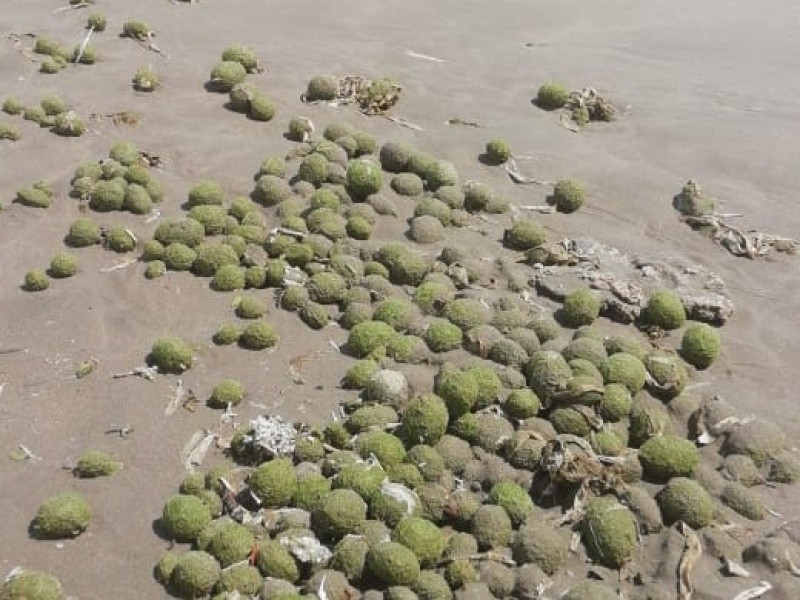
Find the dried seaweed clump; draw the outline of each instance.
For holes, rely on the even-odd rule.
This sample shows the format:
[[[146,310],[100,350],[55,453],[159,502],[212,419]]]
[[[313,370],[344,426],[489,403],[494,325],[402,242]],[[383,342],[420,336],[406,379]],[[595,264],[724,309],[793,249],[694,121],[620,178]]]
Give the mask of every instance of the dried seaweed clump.
[[[122,464],[107,453],[95,450],[87,450],[79,459],[73,471],[76,476],[82,478],[90,478],[113,475],[122,468]]]
[[[164,336],[157,339],[153,344],[149,358],[152,364],[156,366],[161,373],[174,373],[179,374],[191,368],[194,358],[193,351],[190,346],[180,339],[172,336]]]
[[[537,106],[545,110],[555,110],[563,107],[569,98],[569,93],[566,87],[559,83],[555,82],[550,82],[543,84],[539,89],[535,101]]]
[[[696,368],[701,369],[706,369],[716,360],[719,355],[721,347],[721,343],[720,336],[717,330],[707,324],[701,323],[689,326],[684,333],[681,343],[681,356],[690,364]]]
[[[0,587],[0,597],[4,600],[63,600],[64,596],[60,581],[50,573],[34,570],[23,570],[15,569]]]
[[[564,213],[571,213],[575,212],[581,208],[585,201],[586,191],[582,183],[574,180],[560,180],[555,185],[552,197],[554,203],[558,211]]]
[[[145,92],[151,92],[156,90],[160,85],[160,81],[157,73],[153,67],[149,66],[140,68],[136,71],[132,80],[133,88],[138,91]]]
[[[31,529],[36,537],[47,539],[52,539],[76,537],[87,528],[92,516],[92,508],[82,494],[74,492],[65,492],[51,497],[43,502],[33,520]]]
[[[485,149],[485,156],[488,163],[494,165],[500,165],[506,163],[511,158],[512,154],[510,146],[505,140],[499,139],[494,139],[487,142]]]
[[[239,62],[231,61],[222,61],[213,68],[210,75],[209,86],[214,91],[225,93],[230,92],[236,85],[244,82],[247,75],[247,71]]]

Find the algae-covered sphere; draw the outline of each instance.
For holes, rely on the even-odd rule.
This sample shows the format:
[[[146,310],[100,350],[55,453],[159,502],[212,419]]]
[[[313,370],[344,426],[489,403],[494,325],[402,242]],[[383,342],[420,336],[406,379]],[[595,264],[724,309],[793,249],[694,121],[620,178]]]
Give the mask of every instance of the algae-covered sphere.
[[[365,240],[369,239],[372,233],[372,225],[366,218],[359,216],[354,216],[347,219],[346,226],[346,232],[348,236],[356,240]]]
[[[466,465],[474,456],[471,446],[465,441],[452,435],[444,435],[434,447],[444,460],[444,466],[458,476],[463,472]]]
[[[600,415],[605,421],[612,422],[617,422],[627,417],[631,410],[632,404],[632,399],[631,394],[627,387],[618,383],[613,383],[605,386],[602,399],[600,403]]]
[[[126,228],[119,226],[108,228],[105,239],[105,245],[112,251],[120,253],[130,252],[134,250],[136,245],[135,239]]]
[[[246,559],[252,548],[255,540],[253,533],[245,526],[235,522],[226,520],[224,524],[214,528],[213,533],[204,542],[204,550],[216,558],[223,568],[227,567]]]
[[[288,183],[279,177],[271,175],[264,175],[258,179],[253,195],[254,200],[267,207],[275,206],[293,195],[293,193]]]
[[[354,536],[349,536],[344,538],[336,544],[329,565],[331,568],[344,574],[350,582],[356,584],[360,582],[364,571],[366,555],[369,549],[369,545],[363,538]]]
[[[41,504],[33,520],[31,528],[37,538],[52,539],[75,537],[86,529],[92,516],[92,509],[85,497],[77,492],[65,492],[50,497]]]
[[[347,489],[339,489],[331,492],[323,499],[320,506],[312,512],[312,525],[315,531],[322,539],[333,542],[338,541],[346,535],[354,533],[357,526],[366,519],[367,509],[366,503],[355,491]]]
[[[560,597],[560,600],[615,600],[619,597],[613,589],[602,583],[595,581],[583,581],[573,586]]]
[[[178,494],[171,497],[164,506],[162,516],[162,523],[167,534],[173,539],[179,542],[191,542],[195,540],[203,529],[212,521],[211,511],[203,501],[194,495]]]
[[[74,254],[66,252],[59,252],[52,258],[48,271],[48,275],[53,278],[67,278],[75,275],[78,271],[78,261]]]
[[[606,567],[618,569],[634,557],[638,547],[637,541],[638,535],[637,523],[632,513],[613,498],[607,497],[592,498],[587,504],[584,519],[581,526],[583,540],[589,555],[594,561]]]
[[[494,197],[494,193],[490,187],[480,182],[474,181],[470,181],[464,184],[464,206],[468,212],[479,212],[485,210]]]
[[[550,525],[534,522],[528,522],[517,531],[512,542],[512,555],[517,564],[527,564],[532,563],[536,565],[545,573],[552,576],[566,567],[569,543],[567,536],[561,531]]]
[[[37,208],[47,208],[50,206],[52,198],[45,192],[35,187],[28,187],[18,190],[14,202],[30,207]]]
[[[455,419],[471,411],[477,402],[479,390],[477,379],[470,373],[445,365],[434,379],[434,392],[442,398],[446,404],[451,419]]]
[[[637,394],[632,403],[629,417],[630,423],[629,427],[630,437],[629,443],[631,447],[638,447],[654,436],[662,434],[671,434],[673,430],[672,422],[669,413],[662,402],[646,394]]]
[[[602,383],[602,375],[600,372],[602,365],[608,357],[605,347],[601,341],[588,337],[580,337],[572,341],[562,350],[562,354],[569,363],[576,377],[587,377],[593,379],[598,383]]]
[[[425,171],[423,176],[429,189],[434,191],[443,186],[454,186],[458,181],[458,174],[454,165],[448,161],[438,160],[430,164]]]
[[[642,389],[645,383],[646,377],[646,370],[641,360],[632,355],[625,353],[619,353],[609,356],[603,363],[601,369],[605,384],[617,383],[625,385],[631,393],[635,393]]]
[[[210,82],[211,86],[215,91],[222,92],[228,92],[236,85],[245,81],[247,73],[246,69],[239,63],[234,61],[222,61],[215,66],[210,75]]]
[[[604,339],[604,344],[609,355],[624,352],[635,356],[641,360],[645,355],[645,351],[640,340],[632,335],[626,334],[610,336]]]
[[[85,124],[73,111],[59,114],[54,118],[52,131],[58,135],[66,137],[78,137],[84,134],[86,130]],[[84,59],[87,57],[84,54]]]
[[[335,99],[338,87],[338,82],[336,78],[331,76],[315,76],[309,80],[305,97],[309,101],[331,101]]]
[[[214,596],[215,600],[224,600],[231,597],[235,597],[235,593],[251,597],[256,597],[263,583],[264,579],[257,568],[248,564],[236,564],[222,571],[220,578],[213,591],[219,596]]]
[[[681,355],[691,365],[699,369],[706,369],[716,360],[719,355],[721,344],[720,336],[717,330],[707,324],[701,323],[691,325],[687,328],[682,338],[681,347]]]
[[[272,326],[265,322],[257,322],[249,325],[243,330],[238,341],[242,348],[253,350],[262,350],[276,346],[279,339],[277,334]]]
[[[191,248],[181,243],[171,243],[166,248],[164,254],[164,261],[168,269],[178,271],[186,271],[190,270],[197,256],[196,252]]]
[[[309,301],[309,297],[307,289],[304,287],[295,285],[291,285],[285,288],[281,296],[281,308],[288,311],[296,311],[307,302]]]
[[[4,600],[61,600],[65,597],[59,580],[52,575],[42,571],[23,569],[17,568],[8,576],[0,587],[0,597]]]
[[[48,276],[44,271],[38,270],[33,270],[26,273],[24,280],[23,287],[24,290],[32,292],[41,291],[48,289],[50,284],[50,280]]]
[[[430,216],[435,218],[440,221],[442,225],[447,226],[452,225],[452,209],[440,200],[430,197],[424,197],[416,205],[414,212],[414,217]]]
[[[432,216],[427,215],[415,217],[410,221],[409,234],[410,238],[420,244],[428,244],[442,241],[445,237],[444,227],[439,219]]]
[[[138,149],[133,142],[124,140],[114,143],[109,152],[109,158],[119,163],[124,166],[128,167],[139,162],[140,158]]]
[[[646,324],[662,328],[668,330],[676,329],[682,326],[686,319],[686,313],[682,302],[680,298],[674,291],[663,289],[653,293],[649,300],[647,305],[644,310],[642,316]]]
[[[355,131],[352,136],[356,143],[356,151],[355,156],[357,157],[369,154],[373,154],[377,149],[377,141],[374,136],[364,131]]]
[[[334,142],[341,138],[349,136],[352,134],[353,130],[352,126],[346,123],[340,122],[330,122],[325,128],[323,132],[323,138],[329,141]]]
[[[455,298],[455,288],[449,280],[445,282],[429,280],[430,281],[423,281],[417,288],[414,294],[414,301],[425,314],[436,314],[439,308]]]
[[[344,389],[363,389],[372,376],[378,371],[379,366],[376,361],[369,359],[363,359],[355,363],[345,374],[342,381],[342,385]]]
[[[485,152],[486,158],[490,164],[497,165],[504,164],[511,158],[512,154],[510,146],[505,140],[499,139],[492,139],[485,145]]]
[[[221,55],[221,61],[236,62],[242,65],[247,72],[252,72],[257,70],[258,65],[255,51],[250,47],[239,44],[234,44],[224,49]]]
[[[505,509],[500,506],[487,504],[480,507],[472,518],[471,531],[478,543],[480,549],[484,550],[500,548],[508,545],[512,536],[512,523]]]
[[[393,541],[403,545],[414,553],[421,567],[434,566],[440,559],[445,547],[445,539],[439,528],[428,520],[418,517],[408,517],[401,520],[394,529],[392,536]]]
[[[463,336],[462,330],[456,325],[445,319],[436,319],[430,323],[425,332],[423,337],[430,350],[434,352],[444,352],[461,347]]]
[[[53,94],[46,96],[41,100],[41,105],[46,115],[54,116],[65,112],[68,110],[68,106],[64,100],[60,96]]]
[[[268,122],[275,116],[276,110],[274,103],[266,94],[257,91],[250,100],[248,115],[252,120],[264,122]]]
[[[236,264],[226,264],[221,266],[217,269],[211,282],[212,289],[223,292],[228,291],[232,291],[238,289],[244,289],[245,285],[245,281],[244,270]]]
[[[224,198],[224,191],[222,187],[218,182],[210,180],[203,180],[190,189],[188,196],[188,200],[187,204],[189,208],[204,205],[222,205]]]
[[[332,483],[333,489],[349,489],[356,492],[362,499],[370,499],[375,496],[381,486],[382,482],[386,479],[387,475],[383,468],[379,465],[374,465],[366,463],[353,463],[344,465],[334,477]]]
[[[563,107],[566,103],[569,97],[569,93],[565,87],[561,84],[556,82],[547,82],[540,87],[537,93],[536,100],[536,104],[541,108],[547,110],[554,110]]]
[[[406,453],[403,443],[398,437],[390,433],[383,431],[371,431],[359,435],[356,441],[357,448],[362,457],[366,459],[374,455],[384,468],[388,468],[398,464],[404,460]]]
[[[380,584],[387,587],[404,585],[409,586],[416,583],[420,575],[420,564],[413,552],[398,542],[382,542],[369,549],[365,559],[366,570],[370,577]]]
[[[19,141],[21,138],[21,134],[18,128],[12,125],[4,123],[0,123],[0,140],[9,140],[13,142]]]
[[[424,182],[419,176],[413,173],[399,173],[393,177],[390,186],[398,195],[411,197],[420,195],[424,190]]]
[[[175,373],[179,374],[191,367],[194,359],[193,352],[190,346],[180,339],[172,336],[164,336],[157,339],[153,344],[150,355],[150,359],[161,373]]]
[[[257,319],[263,316],[266,312],[266,305],[258,299],[252,296],[246,296],[241,299],[236,307],[235,312],[238,317],[244,319]]]
[[[551,413],[549,418],[555,429],[558,433],[574,435],[583,437],[588,436],[591,432],[591,428],[585,416],[580,412],[572,408],[557,408]]]
[[[369,159],[355,159],[348,164],[346,175],[346,181],[347,191],[356,199],[363,199],[370,195],[379,191],[383,182],[381,168],[376,163]]]
[[[357,302],[353,302],[348,304],[341,317],[339,323],[344,329],[350,329],[360,323],[370,321],[372,317],[372,307],[368,304]]]
[[[290,553],[279,541],[271,540],[267,540],[259,543],[257,547],[258,553],[257,566],[262,576],[269,578],[275,578],[285,580],[291,582],[295,582],[299,577],[299,569],[294,559]]]
[[[714,501],[707,491],[696,481],[682,477],[678,477],[671,480],[658,494],[656,498],[665,524],[669,526],[679,520],[683,521],[694,529],[700,529],[710,524],[714,518],[715,510]]]
[[[156,279],[166,274],[167,270],[167,266],[165,262],[161,260],[153,260],[148,262],[145,271],[145,277],[148,279]]]
[[[108,454],[100,451],[92,450],[88,450],[82,454],[73,471],[76,476],[82,478],[90,478],[113,475],[122,467],[121,463]]]
[[[221,568],[217,560],[207,552],[201,551],[189,551],[179,556],[170,576],[170,589],[181,598],[191,599],[208,595],[220,578]]]
[[[443,316],[450,320],[454,324],[464,331],[467,331],[481,325],[488,324],[491,320],[493,311],[477,299],[469,298],[458,298],[446,304],[443,311]]]
[[[533,502],[529,494],[524,489],[514,482],[506,481],[495,484],[492,488],[486,501],[490,504],[497,505],[503,508],[510,518],[513,525],[517,526],[524,522],[532,512],[534,508]]]
[[[47,120],[47,116],[43,109],[39,106],[32,106],[30,107],[26,107],[23,114],[23,118],[28,121],[30,121],[40,125],[41,126],[48,126],[46,125],[41,125]]]
[[[17,99],[13,97],[10,97],[5,99],[2,106],[2,111],[10,115],[21,115],[24,109],[24,105]]]
[[[266,507],[281,507],[289,503],[291,499],[297,484],[297,476],[290,459],[276,459],[262,464],[248,477],[248,484],[253,492]]]
[[[312,329],[319,330],[327,326],[330,322],[330,316],[329,309],[324,305],[311,301],[300,306],[298,310],[298,315],[303,322]]]
[[[361,358],[365,357],[381,347],[385,347],[397,334],[393,327],[385,323],[377,321],[369,321],[355,325],[350,331],[347,342],[347,351],[357,358]]]
[[[410,149],[400,144],[392,142],[387,142],[381,148],[379,152],[379,157],[382,167],[387,171],[393,173],[400,173],[406,170],[412,153]]]
[[[590,290],[584,288],[580,288],[568,294],[565,299],[561,310],[560,315],[566,326],[575,328],[586,325],[590,325],[598,318],[600,310],[600,301],[596,294]]]
[[[314,130],[313,124],[308,118],[302,117],[294,117],[289,121],[287,135],[290,140],[298,142],[302,142],[306,141]]]
[[[423,394],[412,399],[407,406],[402,416],[399,435],[411,445],[420,444],[427,444],[432,445],[438,442],[446,432],[449,419],[447,408],[443,399],[434,394]]]
[[[126,190],[125,184],[115,179],[114,180],[102,181],[97,182],[90,194],[89,201],[89,207],[93,210],[99,212],[109,212],[119,210],[123,207]]]
[[[652,394],[666,401],[676,397],[682,393],[688,381],[689,376],[682,360],[672,351],[659,350],[649,353],[642,361],[649,375],[647,383]]]
[[[503,238],[503,242],[506,247],[513,250],[524,251],[534,247],[539,246],[547,242],[547,236],[543,227],[538,223],[529,219],[517,219],[509,228],[504,231]]]
[[[545,400],[545,405],[549,404],[549,400],[553,394],[566,389],[567,383],[572,377],[572,371],[565,359],[557,351],[541,350],[532,355],[526,369],[529,383],[531,388],[539,398]]]
[[[245,395],[245,390],[241,383],[232,379],[224,379],[215,386],[208,401],[208,405],[213,408],[226,408],[229,406],[235,406],[241,403]]]
[[[344,300],[347,292],[347,283],[343,277],[333,272],[321,272],[311,277],[308,282],[307,286],[309,293],[309,297],[314,301],[323,304],[335,304]]]
[[[131,183],[127,187],[123,204],[123,209],[127,210],[132,213],[140,215],[147,214],[152,210],[152,199],[144,186],[135,183]]]
[[[153,237],[166,246],[177,242],[183,244],[192,248],[200,244],[205,239],[205,231],[203,225],[193,219],[189,218],[184,220],[174,221],[168,221],[160,224],[156,229]]]
[[[558,211],[564,213],[573,213],[580,209],[584,204],[586,195],[585,188],[582,183],[574,180],[560,180],[555,185],[552,197]]]
[[[722,502],[728,507],[746,518],[755,521],[759,521],[764,519],[767,513],[762,499],[755,491],[737,482],[732,482],[724,487],[721,497]]]
[[[517,419],[525,419],[533,417],[537,415],[541,407],[541,403],[534,391],[523,387],[523,389],[515,390],[509,393],[503,405],[505,412],[511,417]]]

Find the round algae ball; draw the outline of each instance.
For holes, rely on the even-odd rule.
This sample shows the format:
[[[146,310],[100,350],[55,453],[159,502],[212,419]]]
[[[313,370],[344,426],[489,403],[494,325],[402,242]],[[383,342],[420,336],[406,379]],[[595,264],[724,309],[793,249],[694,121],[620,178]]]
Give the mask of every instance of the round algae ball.
[[[376,193],[381,189],[383,182],[381,168],[374,161],[367,159],[355,159],[349,163],[346,173],[346,186],[349,193],[356,199],[363,199],[372,194]]]
[[[402,442],[399,438],[390,433],[383,431],[373,431],[360,434],[356,442],[357,448],[362,457],[366,459],[374,455],[385,469],[403,462],[406,454],[406,451]]]
[[[620,568],[633,557],[637,549],[637,522],[630,510],[618,503],[615,499],[608,497],[599,497],[591,500],[587,503],[586,512],[582,525],[582,534],[589,556],[598,563],[609,568]]]
[[[307,101],[331,101],[335,99],[338,87],[338,82],[335,77],[327,76],[316,76],[308,81],[306,96]]]
[[[297,476],[291,461],[287,459],[276,459],[260,465],[256,470],[252,472],[248,480],[248,484],[253,492],[266,507],[281,507],[289,503],[297,485]]]
[[[160,224],[156,229],[153,236],[156,240],[167,246],[173,243],[180,243],[192,248],[198,246],[205,238],[205,230],[203,225],[194,219],[188,218],[183,220],[173,221],[168,221]]]
[[[180,374],[191,367],[194,359],[193,351],[190,346],[180,339],[172,336],[164,336],[157,339],[154,343],[151,350],[150,358],[153,364],[158,367],[159,372]]]
[[[322,272],[314,275],[309,279],[307,285],[309,296],[312,300],[321,304],[337,304],[345,299],[347,292],[347,282],[343,277],[333,272]]]
[[[316,533],[323,539],[331,541],[338,541],[346,535],[354,533],[358,525],[367,518],[367,505],[358,493],[349,489],[338,489],[327,494],[317,509],[312,512],[312,525]]]
[[[167,268],[166,264],[160,260],[154,260],[148,262],[145,271],[145,277],[148,279],[156,279],[166,274]]]
[[[471,531],[478,543],[480,549],[486,550],[490,549],[501,548],[508,545],[512,537],[512,523],[505,509],[499,506],[487,504],[480,507],[472,518]]]
[[[445,319],[435,319],[428,327],[425,331],[423,338],[432,352],[446,352],[461,347],[463,339],[463,332],[458,326]]]
[[[605,384],[619,383],[627,387],[630,392],[634,394],[643,388],[646,380],[646,370],[641,360],[632,355],[622,352],[609,356],[603,363],[601,369]]]
[[[566,296],[560,314],[565,325],[569,327],[576,328],[586,325],[590,325],[598,318],[600,310],[600,301],[596,294],[590,290],[582,288],[572,292]]]
[[[382,542],[369,549],[365,563],[368,574],[377,582],[387,587],[404,585],[410,586],[416,583],[420,575],[420,564],[414,553],[402,544],[395,542]]]
[[[254,50],[250,47],[239,44],[234,44],[222,50],[221,59],[223,61],[231,61],[240,63],[244,67],[247,72],[252,72],[256,70],[258,66],[256,56]]]
[[[232,291],[238,289],[244,289],[246,283],[244,270],[236,264],[226,264],[217,269],[211,282],[212,289],[219,291]]]
[[[428,244],[438,242],[444,240],[445,236],[444,226],[440,220],[433,216],[427,215],[413,217],[410,222],[409,233],[410,238],[420,244]]]
[[[234,86],[245,81],[247,73],[246,69],[238,62],[232,61],[222,61],[215,66],[212,71],[210,77],[210,83],[214,90],[227,93],[232,90]]]
[[[486,158],[490,164],[499,165],[506,163],[511,158],[512,154],[510,146],[505,140],[499,139],[494,139],[487,142],[485,149]]]
[[[32,529],[37,537],[47,539],[53,539],[74,537],[86,530],[92,515],[92,508],[82,494],[74,492],[65,492],[48,498],[40,505],[32,524]]]
[[[523,388],[524,389],[513,390],[507,397],[503,407],[506,413],[511,417],[517,419],[525,419],[535,417],[538,413],[541,407],[541,403],[537,395],[531,389]]]
[[[364,358],[376,350],[381,347],[386,347],[398,334],[392,326],[386,323],[378,321],[367,321],[356,325],[350,330],[347,342],[347,348],[348,352],[357,358]]]
[[[220,596],[214,596],[215,599],[224,598],[235,597],[234,592],[250,597],[256,597],[263,584],[264,579],[257,568],[248,564],[233,565],[222,571],[220,578],[214,590]]]
[[[584,205],[586,192],[582,183],[574,180],[561,180],[556,183],[553,193],[553,200],[558,211],[564,213],[574,213]]]
[[[680,298],[674,291],[663,289],[655,292],[650,298],[642,316],[647,324],[669,330],[680,328],[684,323],[686,319],[686,313]]]
[[[446,432],[449,421],[449,416],[446,404],[442,398],[434,394],[424,394],[411,399],[402,415],[401,426],[399,436],[411,445],[422,444],[432,445],[437,443]]]
[[[223,568],[244,560],[250,552],[255,540],[254,536],[247,527],[233,521],[224,520],[224,524],[214,528],[213,532],[204,543],[204,549],[218,560]]]
[[[173,496],[168,500],[163,509],[162,520],[163,526],[170,537],[179,542],[191,542],[195,540],[203,529],[211,522],[212,518],[211,512],[207,505],[199,498],[193,495],[178,494]]]
[[[471,411],[477,402],[480,391],[477,379],[473,374],[445,365],[434,380],[434,392],[444,400],[451,418],[456,419]]]
[[[721,344],[720,335],[716,329],[707,324],[701,323],[689,326],[684,333],[681,344],[681,356],[690,364],[699,369],[706,369],[716,360],[719,355]]]
[[[533,354],[526,368],[530,386],[540,399],[544,399],[546,405],[553,394],[566,389],[568,381],[572,378],[572,370],[562,355],[557,352],[548,350],[540,350]]]
[[[23,285],[24,290],[33,292],[47,290],[50,284],[50,280],[48,276],[44,271],[38,270],[33,270],[26,273]]]
[[[240,382],[232,379],[224,379],[215,386],[208,401],[208,405],[213,408],[226,408],[229,406],[235,406],[239,404],[243,401],[245,394],[244,388]]]
[[[210,592],[221,576],[221,567],[215,558],[206,552],[202,551],[189,551],[179,556],[170,576],[170,587],[180,598],[192,599],[205,596]]]
[[[487,501],[490,504],[497,505],[503,508],[509,516],[513,524],[517,526],[524,522],[532,512],[534,507],[533,502],[530,496],[522,487],[515,483],[507,481],[503,481],[494,485],[491,489]]]
[[[520,564],[526,564],[533,563],[548,575],[552,575],[565,568],[567,561],[569,541],[562,531],[552,526],[532,521],[520,527],[515,535],[512,545],[512,554],[515,561]]]
[[[387,142],[381,148],[379,152],[379,157],[382,168],[391,173],[400,173],[406,171],[411,155],[411,150],[403,145],[392,142]]]
[[[464,331],[467,331],[481,325],[488,324],[492,318],[492,310],[476,299],[470,298],[458,298],[446,304],[442,315]]]
[[[78,270],[78,262],[76,257],[72,254],[65,252],[60,252],[53,257],[48,272],[49,276],[55,278],[67,278],[75,275]]]
[[[90,478],[113,475],[122,467],[121,463],[106,453],[94,450],[87,450],[79,459],[73,471],[76,476],[82,478]]]
[[[22,570],[5,580],[0,589],[0,597],[4,600],[62,600],[64,597],[61,585],[58,579],[48,573],[34,570]]]
[[[536,103],[540,108],[547,110],[554,110],[563,107],[566,103],[569,97],[569,93],[565,87],[561,84],[556,82],[549,82],[542,85],[537,92]]]
[[[164,262],[170,270],[181,271],[186,271],[190,270],[197,256],[196,252],[188,246],[179,242],[168,244],[164,254]]]
[[[137,243],[132,235],[126,228],[119,226],[109,228],[106,234],[105,243],[110,250],[120,253],[130,252],[134,250]]]
[[[298,169],[298,177],[302,180],[306,181],[317,187],[326,181],[329,173],[329,166],[328,159],[321,154],[313,153],[303,159]]]
[[[513,250],[525,251],[543,244],[547,243],[547,236],[543,227],[538,223],[529,219],[519,219],[513,222],[511,227],[505,230],[503,236],[503,242],[506,247]]]
[[[98,244],[101,239],[100,227],[92,218],[77,218],[70,226],[69,232],[66,237],[65,242],[68,246],[75,247],[86,247]]]
[[[631,410],[632,406],[632,399],[631,394],[627,387],[621,384],[613,383],[605,386],[602,399],[600,403],[600,415],[605,421],[612,422],[617,422],[627,417]]]
[[[273,327],[269,323],[263,322],[249,324],[243,331],[239,339],[239,345],[244,348],[252,350],[261,350],[273,347],[277,344],[279,338]]]
[[[419,176],[413,173],[401,173],[394,176],[391,181],[391,187],[398,195],[411,197],[420,195],[424,190],[424,182]]]
[[[280,542],[272,540],[267,540],[259,543],[257,565],[260,572],[264,577],[281,579],[286,581],[295,582],[299,576],[298,568],[293,557]]]
[[[393,541],[403,545],[414,553],[418,560],[421,567],[434,566],[440,559],[445,547],[445,539],[440,529],[429,520],[418,517],[408,517],[401,520],[396,526],[392,535]]]
[[[681,520],[694,529],[700,529],[710,524],[714,518],[715,510],[714,501],[706,490],[696,481],[682,477],[678,477],[671,480],[658,494],[656,498],[665,524],[669,526],[677,521]]]
[[[452,163],[445,161],[439,160],[431,163],[424,171],[424,178],[429,188],[434,191],[441,187],[448,186],[454,186],[458,181],[458,174],[455,167]]]
[[[188,200],[187,204],[189,208],[204,205],[222,205],[224,198],[224,190],[220,184],[211,180],[204,180],[195,185],[188,193]]]
[[[257,319],[263,316],[266,312],[266,306],[263,302],[256,298],[251,296],[246,296],[241,298],[235,310],[237,317],[244,319]]]

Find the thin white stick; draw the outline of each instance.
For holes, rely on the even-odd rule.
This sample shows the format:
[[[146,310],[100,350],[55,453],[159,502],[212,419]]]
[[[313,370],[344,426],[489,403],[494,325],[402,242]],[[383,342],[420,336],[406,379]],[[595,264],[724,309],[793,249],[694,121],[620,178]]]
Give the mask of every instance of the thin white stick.
[[[438,63],[447,63],[447,60],[428,55],[422,54],[409,50],[407,50],[406,53],[407,56],[420,59]]]
[[[94,27],[90,27],[88,32],[86,36],[80,46],[79,51],[74,61],[75,65],[79,63],[85,51],[90,39],[94,32]]]

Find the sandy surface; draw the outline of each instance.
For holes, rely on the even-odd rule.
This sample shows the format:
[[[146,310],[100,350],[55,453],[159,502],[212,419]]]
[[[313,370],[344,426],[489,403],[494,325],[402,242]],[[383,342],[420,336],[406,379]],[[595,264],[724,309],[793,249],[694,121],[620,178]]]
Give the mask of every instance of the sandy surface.
[[[92,121],[92,132],[78,139],[60,138],[25,122],[21,142],[0,144],[0,200],[7,205],[17,189],[43,177],[57,185],[58,199],[48,211],[6,205],[0,217],[0,350],[25,349],[0,356],[0,486],[0,574],[19,564],[53,571],[75,598],[158,598],[165,594],[149,573],[167,544],[151,528],[183,475],[179,451],[195,430],[215,424],[219,416],[206,409],[163,416],[175,378],[113,380],[111,375],[140,365],[155,336],[175,332],[198,346],[199,362],[183,379],[202,398],[220,377],[238,377],[249,391],[249,399],[293,419],[322,420],[344,395],[335,383],[350,360],[331,351],[326,339],[344,340],[341,329],[311,334],[291,315],[274,310],[270,318],[283,337],[276,353],[255,353],[209,346],[216,326],[233,318],[230,295],[210,293],[204,280],[176,273],[152,283],[143,278],[141,264],[108,274],[99,271],[123,259],[99,248],[79,251],[82,273],[40,294],[25,294],[18,286],[27,270],[47,265],[79,209],[67,195],[69,179],[79,161],[104,157],[113,142],[126,137],[163,158],[167,169],[158,176],[168,192],[163,217],[177,213],[189,187],[206,176],[221,181],[230,197],[251,191],[252,176],[264,155],[283,154],[293,146],[281,137],[290,116],[306,115],[319,124],[344,119],[385,139],[410,142],[457,164],[462,178],[487,181],[516,204],[542,204],[547,188],[514,186],[501,170],[483,166],[475,159],[489,137],[506,137],[517,153],[535,157],[523,167],[546,180],[574,176],[589,183],[590,205],[577,215],[541,217],[554,235],[588,233],[630,252],[681,253],[717,271],[727,281],[738,311],[723,331],[725,355],[702,379],[745,413],[757,413],[778,422],[797,440],[800,430],[793,373],[800,355],[800,262],[792,259],[756,263],[734,258],[679,223],[670,199],[690,177],[724,202],[724,212],[744,213],[742,223],[800,239],[798,147],[800,136],[800,80],[792,76],[800,47],[796,34],[800,8],[775,0],[755,4],[736,1],[649,3],[610,1],[597,6],[571,0],[557,3],[421,1],[202,0],[194,5],[152,0],[127,7],[100,1],[110,28],[95,38],[100,62],[46,77],[6,39],[8,32],[46,34],[71,45],[81,39],[86,11],[52,12],[66,2],[5,0],[0,15],[0,77],[3,93],[33,104],[48,92],[58,92],[83,116],[133,110],[144,116],[137,128]],[[393,76],[406,87],[395,113],[425,128],[420,133],[349,109],[303,106],[298,99],[309,77],[319,73]],[[254,46],[268,72],[250,78],[274,99],[280,112],[270,124],[256,123],[223,109],[224,96],[205,92],[203,85],[222,48],[234,41]],[[555,77],[576,88],[591,84],[631,111],[625,120],[572,134],[529,102],[539,84]],[[29,539],[27,526],[41,499],[66,488],[87,493],[97,513],[87,534],[61,545]],[[78,481],[61,465],[88,447],[109,450],[126,463],[123,472],[108,480]],[[169,61],[117,35],[125,18],[145,19],[156,31]],[[152,95],[134,93],[129,84],[134,70],[151,63],[163,77],[163,89]],[[144,239],[156,226],[126,213],[97,216],[103,224],[126,224]],[[307,384],[297,387],[286,372],[289,359],[309,355]],[[775,509],[792,518],[797,491],[784,487],[770,495]],[[703,590],[704,598],[726,598],[747,585],[730,580]],[[92,355],[101,361],[95,373],[80,381],[71,378],[76,364]],[[2,458],[22,442],[44,459],[19,463]],[[103,434],[110,424],[131,424],[135,433],[126,440]],[[452,116],[482,124],[480,129],[443,125]],[[407,49],[447,60],[440,64],[406,56]],[[476,249],[493,253],[500,227]],[[247,404],[239,412],[243,421],[260,410]],[[769,597],[794,597],[788,588]]]

